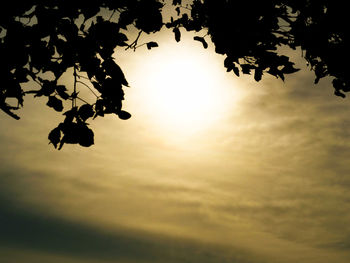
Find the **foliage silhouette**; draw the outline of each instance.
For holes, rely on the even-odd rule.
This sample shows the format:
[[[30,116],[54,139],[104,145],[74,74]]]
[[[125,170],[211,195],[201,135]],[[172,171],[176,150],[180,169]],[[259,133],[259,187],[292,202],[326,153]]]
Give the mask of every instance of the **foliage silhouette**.
[[[115,114],[122,120],[130,119],[131,114],[121,109],[124,98],[123,87],[127,87],[128,83],[122,70],[112,57],[117,46],[135,50],[139,47],[145,45],[150,49],[158,47],[158,43],[152,41],[138,45],[142,33],[150,34],[160,31],[164,26],[172,30],[176,41],[181,41],[181,30],[199,32],[204,28],[208,33],[203,37],[194,35],[194,40],[201,42],[204,48],[209,47],[205,38],[210,38],[215,46],[215,52],[225,55],[224,67],[238,76],[242,74],[253,74],[255,80],[260,81],[265,73],[284,80],[286,74],[292,74],[298,71],[288,56],[278,54],[278,46],[288,46],[293,49],[300,47],[304,58],[315,74],[315,85],[323,77],[332,76],[335,95],[345,97],[344,93],[350,90],[350,75],[346,63],[350,61],[349,42],[349,34],[347,28],[347,10],[339,0],[255,0],[247,1],[225,0],[194,0],[185,6],[182,0],[167,1],[157,0],[105,0],[87,1],[31,0],[25,2],[14,0],[0,9],[0,69],[2,77],[2,83],[0,87],[0,108],[6,113],[16,119],[20,117],[13,112],[23,106],[24,94],[34,94],[34,97],[48,97],[47,106],[61,113],[66,107],[64,101],[70,101],[69,110],[64,112],[65,120],[51,131],[48,138],[55,148],[61,149],[66,142],[87,147],[94,143],[94,133],[88,126],[87,121],[106,114]],[[167,22],[163,22],[162,9],[165,4],[172,5],[178,16]],[[96,97],[95,103],[89,105],[84,98],[80,97],[78,88],[88,88]],[[70,88],[60,84],[60,77],[69,70],[73,71],[74,85]],[[37,83],[40,88],[35,90],[24,90],[23,84],[30,81]],[[139,33],[132,43],[125,33],[135,27]],[[17,100],[17,105],[12,105],[8,102],[11,97]],[[82,101],[84,105],[78,106],[77,101]]]

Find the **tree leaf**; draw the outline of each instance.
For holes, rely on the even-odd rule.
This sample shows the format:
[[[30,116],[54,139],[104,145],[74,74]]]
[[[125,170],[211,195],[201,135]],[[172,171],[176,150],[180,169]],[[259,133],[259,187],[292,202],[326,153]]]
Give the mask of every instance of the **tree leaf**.
[[[103,117],[104,115],[104,101],[100,99],[96,101],[95,108],[95,114],[93,118],[94,119],[98,116],[99,116]]]
[[[116,36],[117,44],[119,46],[127,46],[129,45],[125,42],[128,41],[128,39],[126,35],[122,33],[118,33]]]
[[[81,10],[82,14],[84,15],[84,19],[85,21],[99,13],[100,9],[99,7],[95,5],[91,5],[85,4]],[[90,2],[91,4],[95,2]]]
[[[250,74],[250,72],[252,68],[252,66],[248,64],[242,64],[241,67],[243,74]]]
[[[86,147],[89,147],[94,144],[94,135],[93,131],[84,124],[80,124],[78,127],[79,131],[79,145]]]
[[[181,39],[181,35],[180,31],[178,27],[175,27],[173,30],[173,31],[175,35],[175,39],[178,43]]]
[[[233,68],[233,70],[236,76],[239,77],[240,76],[239,69],[239,68],[234,65]]]
[[[346,96],[346,95],[338,90],[335,90],[334,93],[336,96],[341,96],[339,97],[345,98]]]
[[[127,120],[131,118],[132,115],[128,112],[122,110],[117,113],[117,114],[119,118],[123,120]]]
[[[69,94],[67,93],[66,92],[67,89],[66,88],[64,85],[58,85],[57,87],[56,85],[56,90],[58,94],[62,99],[67,100],[69,98]]]
[[[79,108],[78,113],[79,117],[85,122],[88,118],[93,117],[95,113],[92,106],[93,105],[85,104],[83,105]]]
[[[125,86],[127,86],[129,85],[122,70],[121,69],[118,64],[115,63],[113,59],[110,58],[110,59],[105,60],[102,64],[102,65],[105,69],[106,73],[114,79],[116,80],[117,79],[121,81],[119,82]]]
[[[56,82],[54,81],[43,80],[43,84],[41,89],[37,91],[37,93],[34,97],[46,96],[50,96],[55,90],[56,86]]]
[[[204,48],[207,49],[208,48],[208,44],[207,43],[203,37],[196,36],[195,35],[194,40],[201,42]]]
[[[62,114],[66,116],[64,122],[65,123],[72,123],[75,117],[76,119],[77,115],[77,107],[73,107],[73,108],[69,110]]]
[[[72,123],[61,123],[59,126],[64,135],[60,142],[60,144],[58,150],[59,150],[63,147],[64,143],[72,144],[76,144],[79,143],[79,127],[77,123],[76,123],[70,122]]]
[[[60,144],[58,150],[59,150],[63,147],[64,143],[73,144],[78,144],[85,147],[88,147],[94,144],[94,134],[92,130],[88,128],[86,124],[84,123],[61,123],[59,126],[60,130],[62,131],[64,135],[62,139],[60,140]],[[55,135],[54,140],[55,138],[57,143],[57,134],[53,134]],[[57,131],[54,132],[57,133]]]
[[[135,17],[133,13],[129,10],[125,10],[120,14],[118,23],[121,28],[126,29],[128,25],[132,24],[135,19]]]
[[[55,149],[56,149],[59,142],[60,142],[61,136],[61,131],[59,127],[54,128],[50,133],[49,132],[48,138],[53,145],[54,145]]]
[[[255,71],[254,75],[254,79],[258,82],[262,79],[263,72],[261,68],[256,68]]]
[[[97,82],[95,81],[91,81],[91,82],[96,90],[101,93],[102,93],[102,89],[101,85]]]
[[[291,74],[299,71],[300,69],[295,68],[293,67],[293,63],[289,63],[282,68],[282,73],[285,74]]]
[[[55,96],[49,96],[49,101],[48,99],[47,106],[48,106],[59,112],[61,112],[63,109],[63,104],[61,100],[56,98]]]
[[[20,118],[20,117],[12,112],[11,111],[9,105],[6,105],[8,104],[4,102],[0,102],[0,109],[13,118],[17,120],[21,119]]]
[[[150,50],[151,48],[158,47],[158,43],[156,42],[155,42],[151,41],[153,42],[149,42],[146,44],[148,49]]]

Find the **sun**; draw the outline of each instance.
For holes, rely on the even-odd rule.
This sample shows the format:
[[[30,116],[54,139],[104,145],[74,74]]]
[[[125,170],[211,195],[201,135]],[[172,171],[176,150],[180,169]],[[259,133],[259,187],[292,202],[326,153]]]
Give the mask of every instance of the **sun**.
[[[158,118],[160,118],[164,121],[176,125],[184,126],[193,125],[203,121],[218,106],[215,100],[214,84],[209,72],[202,68],[202,65],[196,61],[189,58],[181,57],[173,57],[167,59],[166,64],[159,68],[153,76],[149,76],[153,86],[150,90],[151,104],[150,106]]]
[[[183,45],[165,46],[165,49],[160,48],[152,54],[145,54],[143,60],[133,67],[135,72],[134,74],[138,76],[135,87],[135,95],[138,94],[136,109],[134,111],[146,118],[155,126],[159,129],[175,131],[182,134],[191,134],[217,124],[227,110],[229,105],[235,102],[234,88],[232,84],[227,82],[227,74],[223,69],[222,61],[219,61],[208,52],[199,46],[194,48],[192,40],[192,45]]]

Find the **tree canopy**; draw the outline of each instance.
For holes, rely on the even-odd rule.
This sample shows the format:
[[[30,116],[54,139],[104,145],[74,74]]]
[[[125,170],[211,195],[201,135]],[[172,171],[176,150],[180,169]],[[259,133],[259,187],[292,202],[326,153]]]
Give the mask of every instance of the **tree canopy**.
[[[337,0],[252,0],[248,1],[226,0],[194,0],[186,4],[181,0],[166,1],[158,0],[97,0],[93,1],[41,0],[30,0],[26,1],[12,0],[0,9],[0,69],[2,82],[0,86],[0,109],[14,118],[19,119],[15,111],[22,107],[25,94],[32,94],[36,97],[47,96],[47,106],[58,112],[64,112],[64,121],[50,132],[48,138],[55,148],[61,149],[65,143],[77,144],[88,147],[94,143],[94,134],[86,122],[108,114],[115,114],[122,120],[128,120],[132,115],[121,108],[124,97],[123,87],[128,86],[124,73],[113,57],[115,48],[135,49],[141,46],[139,42],[141,34],[153,34],[165,28],[172,30],[176,41],[181,41],[181,30],[197,32],[206,29],[208,34],[204,37],[195,35],[193,40],[202,42],[204,48],[208,47],[207,40],[211,39],[215,47],[215,52],[225,56],[224,65],[227,71],[239,76],[243,74],[251,74],[256,81],[260,81],[265,73],[284,80],[286,74],[292,74],[298,71],[288,56],[279,54],[278,47],[287,46],[293,49],[301,48],[303,56],[315,75],[315,85],[322,78],[329,76],[333,77],[334,94],[343,97],[350,89],[350,73],[346,63],[350,61],[349,40],[350,36],[347,29],[347,9],[344,4]],[[96,100],[92,105],[79,95],[79,88],[87,88],[96,96]],[[165,22],[162,11],[165,4],[171,5],[178,15]],[[61,84],[60,79],[64,73],[72,71],[74,83],[71,88]],[[39,89],[24,90],[25,82],[36,82]],[[137,29],[137,39],[129,40],[126,32]],[[153,41],[143,44],[149,49],[156,48],[159,44]],[[13,98],[16,102],[13,106]]]

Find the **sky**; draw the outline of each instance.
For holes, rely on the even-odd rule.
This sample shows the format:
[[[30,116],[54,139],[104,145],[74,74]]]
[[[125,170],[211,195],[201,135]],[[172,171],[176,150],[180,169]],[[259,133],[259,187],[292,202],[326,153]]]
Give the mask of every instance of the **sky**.
[[[211,262],[250,263],[325,263],[331,262],[344,263],[350,261],[350,181],[349,174],[350,136],[349,100],[334,96],[330,79],[322,79],[318,85],[313,85],[314,77],[301,58],[301,51],[281,50],[292,56],[301,71],[287,77],[285,82],[267,75],[257,84],[251,75],[238,77],[225,71],[223,57],[215,53],[212,45],[205,51],[199,42],[192,41],[193,35],[183,33],[182,42],[176,43],[171,32],[165,30],[155,36],[143,36],[142,41],[156,40],[160,46],[149,51],[145,46],[133,51],[116,50],[116,61],[122,68],[130,85],[126,90],[126,100],[123,107],[134,116],[125,122],[112,115],[91,121],[90,126],[95,132],[95,145],[89,148],[66,144],[60,152],[48,144],[47,135],[64,117],[45,106],[45,99],[26,98],[19,122],[0,112],[0,257],[2,263],[81,263]],[[72,81],[67,77],[67,85]]]

